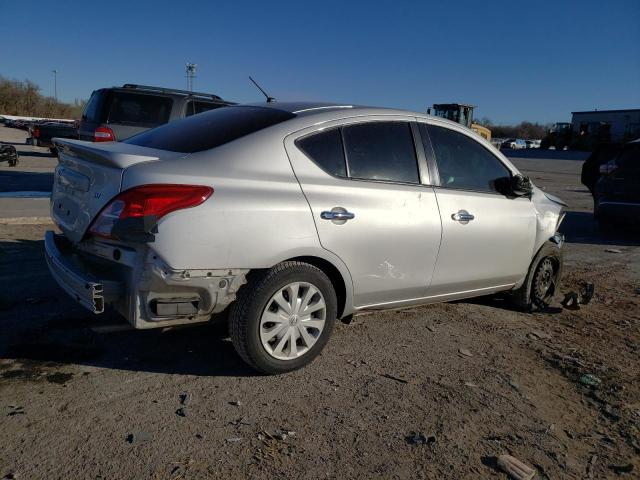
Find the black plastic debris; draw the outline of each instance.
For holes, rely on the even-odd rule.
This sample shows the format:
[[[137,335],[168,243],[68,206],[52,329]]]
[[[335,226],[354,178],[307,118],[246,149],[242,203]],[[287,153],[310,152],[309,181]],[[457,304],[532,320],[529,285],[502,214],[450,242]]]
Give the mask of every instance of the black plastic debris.
[[[436,442],[436,438],[434,435],[425,436],[422,432],[409,432],[411,433],[407,436],[405,438],[406,443],[413,446],[422,445],[428,445]]]

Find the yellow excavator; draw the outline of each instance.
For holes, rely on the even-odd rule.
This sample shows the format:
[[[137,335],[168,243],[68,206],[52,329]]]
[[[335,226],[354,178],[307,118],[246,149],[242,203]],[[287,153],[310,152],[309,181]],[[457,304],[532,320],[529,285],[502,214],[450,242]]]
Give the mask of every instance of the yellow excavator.
[[[453,121],[473,130],[488,141],[491,141],[491,130],[479,124],[473,123],[473,112],[475,107],[474,105],[455,103],[451,103],[447,104],[433,104],[433,115],[441,117]],[[430,107],[427,111],[428,114],[432,114]]]

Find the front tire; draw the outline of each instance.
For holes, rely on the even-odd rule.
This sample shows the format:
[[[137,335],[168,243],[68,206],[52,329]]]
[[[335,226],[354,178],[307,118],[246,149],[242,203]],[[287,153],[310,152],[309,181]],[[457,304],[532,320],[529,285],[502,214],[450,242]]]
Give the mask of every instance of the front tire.
[[[558,245],[548,240],[540,249],[532,261],[528,272],[524,282],[521,287],[511,292],[511,302],[517,309],[528,312],[541,311],[545,309],[549,306],[555,295],[559,291],[563,265],[562,253]]]
[[[277,374],[299,369],[314,360],[322,350],[331,335],[337,313],[337,301],[335,291],[328,277],[318,267],[302,262],[288,261],[279,264],[265,272],[253,272],[228,313],[231,340],[240,357],[248,364],[262,373]]]

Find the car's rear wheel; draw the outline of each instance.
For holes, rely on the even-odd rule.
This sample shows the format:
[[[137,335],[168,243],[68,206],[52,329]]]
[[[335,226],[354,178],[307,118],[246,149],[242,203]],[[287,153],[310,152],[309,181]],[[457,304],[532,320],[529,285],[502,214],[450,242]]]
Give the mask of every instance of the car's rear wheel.
[[[521,287],[511,293],[511,300],[514,306],[521,310],[529,312],[543,310],[549,306],[555,295],[559,290],[563,264],[562,253],[558,245],[548,240],[541,248],[531,263],[530,267],[524,282]]]
[[[253,273],[231,308],[229,316],[230,333],[232,341],[238,353],[245,362],[263,373],[272,374],[282,373],[298,369],[311,362],[321,351],[331,335],[337,311],[336,294],[329,278],[317,267],[302,262],[288,261],[280,264],[265,272]]]

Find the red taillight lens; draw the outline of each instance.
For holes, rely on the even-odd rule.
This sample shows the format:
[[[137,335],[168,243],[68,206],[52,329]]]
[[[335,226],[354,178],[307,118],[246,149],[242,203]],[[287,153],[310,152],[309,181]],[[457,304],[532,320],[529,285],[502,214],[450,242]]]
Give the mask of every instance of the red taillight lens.
[[[139,217],[155,217],[156,221],[174,211],[194,207],[201,204],[213,194],[213,188],[205,186],[163,184],[154,184],[135,187],[119,194],[108,204],[103,209],[93,222],[88,233],[108,238],[113,238],[111,233],[115,223],[120,220]]]
[[[38,127],[34,127],[32,133],[33,138],[39,138],[40,134],[39,128]]]
[[[97,127],[94,133],[94,142],[102,142],[115,141],[115,134],[110,128],[106,127]]]

